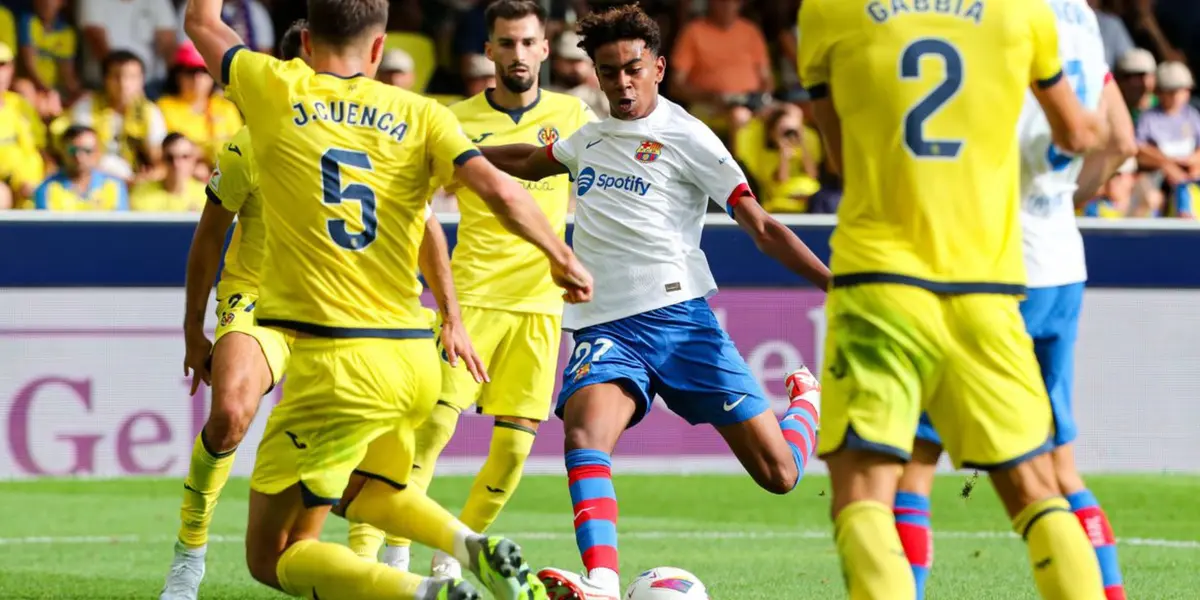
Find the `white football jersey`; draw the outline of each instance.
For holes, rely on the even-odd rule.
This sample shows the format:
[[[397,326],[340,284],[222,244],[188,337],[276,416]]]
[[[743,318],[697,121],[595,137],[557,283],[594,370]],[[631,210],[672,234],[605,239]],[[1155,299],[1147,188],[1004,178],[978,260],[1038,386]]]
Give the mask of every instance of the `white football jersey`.
[[[1022,158],[1021,182],[1024,247],[1029,287],[1048,287],[1086,281],[1083,241],[1077,226],[1073,199],[1083,158],[1065,155],[1053,146],[1051,132],[1046,116],[1031,92],[1028,92],[1019,124],[1019,135]],[[1094,110],[1099,106],[1102,90],[1109,72],[1096,16],[1085,0],[1047,0],[1057,15],[1059,48],[1064,74],[1087,110]]]
[[[552,157],[569,169],[577,196],[573,242],[576,255],[594,277],[594,297],[590,303],[565,306],[563,328],[574,330],[619,319],[696,298],[710,296],[718,290],[699,242],[710,197],[726,208],[731,197],[739,197],[749,189],[743,172],[715,134],[679,106],[660,96],[655,110],[645,118],[632,121],[612,119],[589,123],[565,140],[554,143],[549,149]]]

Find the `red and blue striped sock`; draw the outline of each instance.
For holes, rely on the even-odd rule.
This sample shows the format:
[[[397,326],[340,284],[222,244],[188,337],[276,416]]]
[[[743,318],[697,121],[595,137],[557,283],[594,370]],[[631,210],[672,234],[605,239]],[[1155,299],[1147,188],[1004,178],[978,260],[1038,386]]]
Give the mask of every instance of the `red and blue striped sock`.
[[[794,485],[799,483],[805,472],[807,462],[815,449],[816,433],[818,426],[818,417],[816,409],[812,403],[801,397],[793,400],[782,418],[780,424],[784,437],[791,449],[797,467],[798,475]]]
[[[617,526],[618,506],[611,475],[611,458],[607,453],[592,449],[567,450],[565,457],[574,515],[575,536],[584,566],[591,575],[595,569],[610,569],[614,575],[618,572]]]
[[[1070,507],[1080,522],[1095,550],[1098,559],[1107,600],[1125,600],[1126,596],[1118,560],[1115,537],[1108,519],[1093,493],[1086,489],[1066,496]]]
[[[916,586],[916,600],[923,599],[933,560],[933,545],[931,527],[931,506],[929,497],[910,492],[899,491],[896,496],[894,510],[896,525],[906,556],[911,566]]]

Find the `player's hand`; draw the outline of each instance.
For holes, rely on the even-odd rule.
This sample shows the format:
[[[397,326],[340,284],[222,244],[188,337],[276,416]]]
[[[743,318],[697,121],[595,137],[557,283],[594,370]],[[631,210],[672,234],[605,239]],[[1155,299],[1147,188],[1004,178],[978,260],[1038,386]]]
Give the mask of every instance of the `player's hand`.
[[[566,261],[561,264],[552,264],[551,272],[554,282],[565,290],[563,297],[567,303],[582,303],[590,301],[592,297],[593,278],[572,252]]]
[[[477,383],[491,382],[484,363],[474,348],[464,326],[458,318],[443,320],[439,341],[443,358],[453,367],[457,367],[460,357],[465,363],[466,367]]]
[[[194,395],[197,391],[202,380],[206,385],[211,385],[211,375],[209,371],[208,362],[212,352],[213,344],[202,331],[185,330],[185,346],[184,375],[192,377],[192,381],[190,394]]]

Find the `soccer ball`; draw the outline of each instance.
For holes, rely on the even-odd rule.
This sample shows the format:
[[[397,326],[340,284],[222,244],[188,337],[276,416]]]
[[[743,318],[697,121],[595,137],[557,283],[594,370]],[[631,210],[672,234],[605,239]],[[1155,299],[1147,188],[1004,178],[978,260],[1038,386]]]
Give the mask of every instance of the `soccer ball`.
[[[708,600],[707,590],[702,582],[693,574],[682,569],[671,567],[659,567],[644,572],[637,577],[628,588],[624,596],[624,600]]]

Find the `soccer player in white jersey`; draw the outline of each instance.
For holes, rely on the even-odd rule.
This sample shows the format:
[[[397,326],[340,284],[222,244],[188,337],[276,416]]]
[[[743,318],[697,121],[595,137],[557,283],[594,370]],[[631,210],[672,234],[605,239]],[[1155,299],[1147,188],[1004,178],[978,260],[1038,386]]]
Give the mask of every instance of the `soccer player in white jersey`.
[[[764,212],[749,189],[744,174],[715,134],[677,105],[656,95],[666,67],[659,53],[661,38],[655,22],[634,5],[589,15],[579,23],[580,45],[592,58],[603,90],[610,101],[612,119],[586,124],[571,137],[548,146],[514,145],[480,148],[495,165],[521,179],[532,180],[567,173],[574,180],[578,197],[573,244],[578,257],[595,276],[594,300],[585,307],[567,306],[563,327],[574,332],[575,349],[567,365],[556,411],[565,423],[566,456],[577,541],[586,573],[583,577],[557,568],[540,572],[552,599],[618,600],[620,596],[616,529],[617,503],[611,479],[611,453],[624,430],[641,421],[656,395],[689,423],[714,425],[759,486],[778,494],[789,492],[801,478],[815,441],[819,385],[805,368],[787,378],[791,404],[780,423],[751,371],[717,321],[706,300],[717,288],[699,244],[709,197],[722,205],[763,251],[820,288],[827,288],[830,272],[792,232]]]
[[[1059,51],[1065,74],[1084,107],[1102,113],[1111,130],[1108,147],[1084,159],[1064,154],[1052,144],[1050,123],[1031,91],[1026,97],[1018,127],[1022,158],[1021,179],[1023,237],[1029,291],[1020,308],[1031,338],[1052,406],[1055,428],[1050,444],[1057,482],[1088,535],[1099,560],[1107,600],[1124,600],[1125,596],[1112,530],[1102,509],[1076,471],[1072,443],[1077,435],[1071,401],[1075,341],[1086,276],[1083,241],[1076,222],[1076,198],[1089,199],[1125,159],[1137,152],[1132,124],[1121,94],[1109,73],[1095,15],[1085,0],[1048,0],[1056,14],[1059,31]],[[927,416],[922,415],[912,459],[906,467],[895,502],[896,524],[916,581],[918,600],[922,599],[932,563],[932,545],[929,496],[941,448],[941,440]]]

